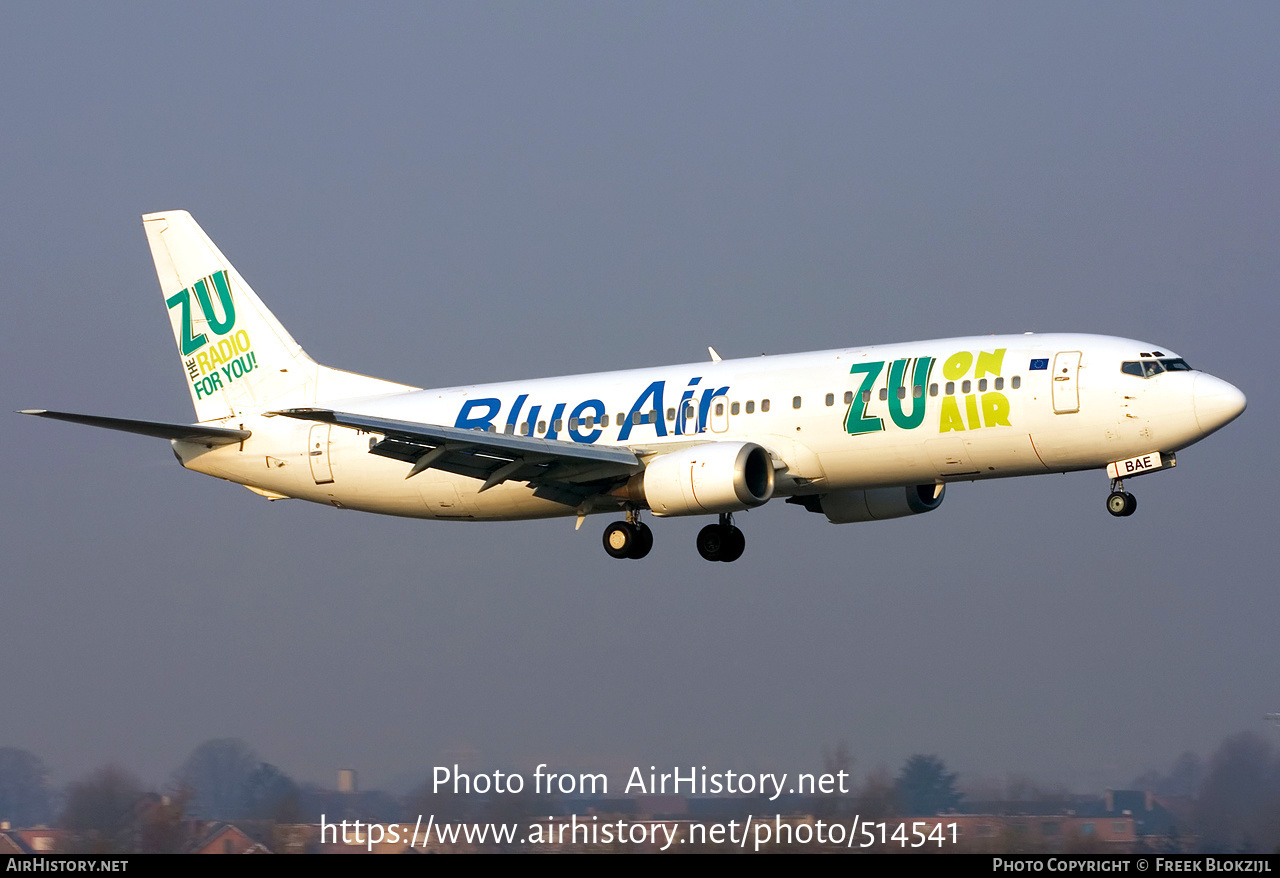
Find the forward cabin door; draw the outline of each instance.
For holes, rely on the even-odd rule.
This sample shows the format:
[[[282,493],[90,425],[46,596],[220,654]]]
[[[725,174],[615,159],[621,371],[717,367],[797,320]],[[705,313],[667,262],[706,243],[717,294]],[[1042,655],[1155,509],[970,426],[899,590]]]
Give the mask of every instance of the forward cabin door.
[[[1079,411],[1078,372],[1082,353],[1078,351],[1057,352],[1054,361],[1052,376],[1052,396],[1055,414],[1075,413]]]

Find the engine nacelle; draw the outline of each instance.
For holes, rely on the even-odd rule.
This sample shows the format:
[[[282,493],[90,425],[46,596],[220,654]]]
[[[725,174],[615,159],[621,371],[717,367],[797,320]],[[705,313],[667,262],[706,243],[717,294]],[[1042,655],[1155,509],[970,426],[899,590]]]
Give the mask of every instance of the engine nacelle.
[[[774,469],[770,453],[760,445],[747,442],[714,442],[667,453],[650,460],[644,472],[633,478],[628,487],[629,495],[645,502],[656,516],[670,516],[733,512],[762,505],[772,497],[774,489]]]
[[[835,491],[822,495],[789,498],[787,502],[803,506],[810,511],[825,514],[829,521],[837,524],[889,519],[932,511],[940,505],[945,496],[945,486],[920,485],[860,490]]]

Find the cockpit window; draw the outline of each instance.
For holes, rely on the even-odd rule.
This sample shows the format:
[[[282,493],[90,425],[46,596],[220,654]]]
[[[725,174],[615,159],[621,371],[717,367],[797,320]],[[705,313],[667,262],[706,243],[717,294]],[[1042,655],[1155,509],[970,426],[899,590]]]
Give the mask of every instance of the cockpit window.
[[[1182,358],[1164,358],[1162,359],[1146,359],[1138,361],[1127,361],[1122,363],[1121,369],[1122,373],[1145,378],[1149,378],[1166,371],[1192,371],[1191,367]]]

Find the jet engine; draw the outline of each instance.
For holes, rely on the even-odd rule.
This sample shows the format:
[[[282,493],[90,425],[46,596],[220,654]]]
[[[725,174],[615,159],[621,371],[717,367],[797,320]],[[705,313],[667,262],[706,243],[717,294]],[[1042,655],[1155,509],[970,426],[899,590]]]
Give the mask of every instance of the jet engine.
[[[713,442],[667,453],[650,460],[644,471],[631,479],[625,490],[630,498],[644,501],[656,516],[671,516],[733,512],[762,505],[772,497],[774,489],[774,469],[770,453],[762,446],[748,442]]]
[[[830,522],[838,524],[897,518],[932,511],[942,503],[946,486],[931,484],[885,488],[836,491],[825,494],[788,498],[787,502],[802,506],[812,512],[825,514]]]

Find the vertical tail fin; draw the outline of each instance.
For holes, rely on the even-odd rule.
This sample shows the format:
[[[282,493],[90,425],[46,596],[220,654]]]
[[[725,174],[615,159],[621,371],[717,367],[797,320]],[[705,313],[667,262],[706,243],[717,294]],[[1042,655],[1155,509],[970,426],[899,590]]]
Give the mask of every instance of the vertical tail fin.
[[[205,422],[276,408],[313,405],[322,398],[403,391],[413,388],[322,367],[306,354],[186,211],[171,211],[144,215],[143,222],[199,422]]]

